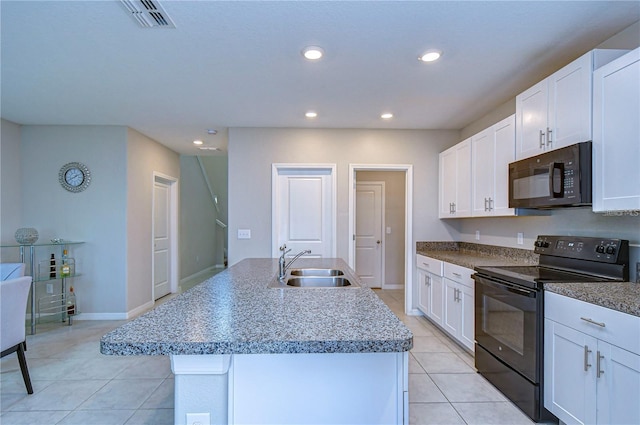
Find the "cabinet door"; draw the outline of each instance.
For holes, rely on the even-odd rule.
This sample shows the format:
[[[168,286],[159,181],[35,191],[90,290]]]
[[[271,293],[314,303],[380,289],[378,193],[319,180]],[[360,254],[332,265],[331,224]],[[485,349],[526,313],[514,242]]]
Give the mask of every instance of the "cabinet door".
[[[430,318],[437,324],[442,326],[443,322],[444,304],[444,287],[443,278],[432,274],[430,276],[431,282],[430,286],[431,294],[430,299],[431,303],[430,308]]]
[[[448,218],[453,217],[453,205],[456,200],[456,148],[455,146],[441,153],[439,157],[439,174],[440,178],[439,187],[439,205],[440,203],[439,214],[439,218]]]
[[[458,301],[458,284],[444,277],[444,313],[443,328],[457,339],[459,334],[461,315],[460,308],[460,304]]]
[[[592,71],[593,67],[593,53],[589,52],[553,74],[549,79],[549,94],[548,127],[551,131],[546,140],[546,149],[555,149],[581,142],[591,140]]]
[[[547,113],[548,105],[548,81],[545,79],[522,93],[516,96],[516,155],[517,159],[522,159],[542,153],[546,144]]]
[[[472,216],[482,216],[491,215],[490,200],[494,195],[494,186],[495,152],[493,127],[490,127],[485,130],[471,137],[472,153]]]
[[[495,145],[494,150],[495,154],[494,161],[494,190],[490,205],[492,215],[501,216],[515,215],[515,210],[509,207],[508,164],[515,161],[515,115],[512,115],[493,126],[494,142]]]
[[[597,340],[583,333],[545,318],[544,373],[544,406],[562,421],[568,424],[593,424],[596,420],[596,385],[595,376],[597,345]]]
[[[473,289],[463,285],[459,285],[459,296],[461,307],[461,315],[459,341],[468,348],[473,351],[474,349],[474,337],[475,333],[474,324],[474,291]]]
[[[418,285],[418,308],[421,312],[427,316],[429,316],[430,294],[430,279],[427,273],[421,269],[417,269]]]
[[[640,120],[640,47],[595,71],[594,75],[593,136],[593,160],[594,164],[593,189],[593,210],[598,212],[609,211],[640,210],[640,204]]]
[[[597,424],[640,424],[640,355],[622,349],[598,340],[598,354],[602,356],[600,364],[600,376],[597,380]]]
[[[471,217],[471,140],[467,139],[457,145],[456,160],[456,165],[457,169],[456,174],[456,190],[455,213],[456,217]]]

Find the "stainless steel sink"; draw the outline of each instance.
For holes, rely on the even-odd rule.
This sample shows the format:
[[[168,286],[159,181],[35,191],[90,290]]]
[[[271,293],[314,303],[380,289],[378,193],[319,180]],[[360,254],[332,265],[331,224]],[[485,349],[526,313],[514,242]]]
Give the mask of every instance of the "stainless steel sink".
[[[286,285],[290,286],[299,287],[343,287],[352,286],[350,281],[344,277],[330,276],[306,276],[304,277],[292,277],[287,280]]]
[[[314,276],[318,277],[327,276],[343,276],[344,274],[343,270],[324,268],[304,268],[302,269],[292,269],[290,273],[293,276]]]

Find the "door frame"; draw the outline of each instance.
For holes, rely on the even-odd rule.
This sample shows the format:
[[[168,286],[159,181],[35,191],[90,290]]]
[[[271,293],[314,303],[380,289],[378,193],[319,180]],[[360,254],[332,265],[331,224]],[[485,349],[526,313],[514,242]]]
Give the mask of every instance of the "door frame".
[[[405,171],[405,259],[404,268],[405,290],[405,303],[404,308],[405,314],[414,314],[410,308],[413,304],[413,262],[412,260],[415,256],[415,245],[413,239],[413,165],[409,164],[353,164],[349,163],[349,181],[348,183],[349,191],[348,256],[348,264],[354,270],[355,254],[355,241],[352,239],[355,231],[355,193],[356,171]]]
[[[380,272],[381,276],[380,288],[385,290],[386,275],[385,277],[386,253],[386,242],[385,237],[386,235],[385,230],[386,224],[385,209],[385,193],[386,189],[384,181],[364,181],[358,182],[357,179],[354,183],[356,187],[356,191],[359,184],[363,185],[368,184],[377,185],[381,187],[381,230],[381,253],[382,259]],[[355,257],[354,255],[354,271],[356,271]],[[354,211],[357,215],[357,210],[355,207],[355,200],[354,202]],[[354,220],[354,235],[355,233],[355,222]],[[355,249],[355,243],[354,245],[354,251]]]
[[[179,276],[178,247],[179,228],[178,227],[178,179],[174,177],[155,171],[154,170],[152,181],[152,208],[151,231],[151,301],[155,303],[155,280],[154,271],[155,262],[154,249],[155,231],[154,227],[155,219],[155,192],[154,187],[157,182],[167,185],[169,188],[169,222],[170,252],[169,263],[170,267],[169,280],[170,293],[176,293],[178,289]]]
[[[337,185],[336,164],[310,163],[272,163],[272,191],[271,195],[272,205],[271,222],[272,220],[271,239],[271,252],[272,258],[278,258],[281,254],[277,245],[276,236],[278,233],[278,220],[276,220],[278,206],[275,197],[277,192],[278,178],[280,171],[289,170],[301,171],[308,170],[328,170],[331,177],[332,204],[331,209],[331,224],[332,228],[331,257],[337,257]]]

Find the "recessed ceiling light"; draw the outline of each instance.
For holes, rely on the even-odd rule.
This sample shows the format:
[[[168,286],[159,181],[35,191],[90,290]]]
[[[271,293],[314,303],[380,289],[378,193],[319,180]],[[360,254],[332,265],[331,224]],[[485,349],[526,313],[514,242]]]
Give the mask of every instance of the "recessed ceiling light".
[[[418,57],[418,60],[425,62],[431,62],[436,60],[439,59],[442,54],[442,51],[435,49],[430,49],[425,52],[425,53]]]
[[[313,111],[309,111],[305,113],[305,117],[310,118],[316,118],[317,116],[317,112]]]
[[[391,113],[384,113],[379,116],[383,119],[389,119],[393,118],[393,114]]]
[[[221,151],[221,149],[217,147],[205,146],[201,147],[199,147],[200,150],[217,151]]]
[[[194,139],[193,144],[198,145],[202,145],[203,143],[203,141],[201,140],[195,140]]]
[[[308,47],[303,48],[302,53],[305,58],[309,60],[317,60],[323,57],[324,53],[324,51],[321,47],[315,46],[308,46]]]
[[[217,130],[213,129],[207,129],[207,133],[211,135],[215,135],[217,134]]]

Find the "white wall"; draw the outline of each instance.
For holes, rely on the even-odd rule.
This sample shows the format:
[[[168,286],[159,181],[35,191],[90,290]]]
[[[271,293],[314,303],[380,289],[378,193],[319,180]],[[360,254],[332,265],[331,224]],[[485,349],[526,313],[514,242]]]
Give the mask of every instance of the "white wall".
[[[175,152],[134,130],[127,129],[126,185],[127,207],[126,239],[127,283],[127,308],[128,312],[153,301],[152,290],[152,275],[153,196],[154,178],[153,173],[158,172],[178,180],[180,176],[180,166],[179,155]]]
[[[22,204],[21,171],[22,167],[20,142],[21,136],[21,130],[19,125],[3,119],[0,123],[0,217],[0,241],[4,244],[15,244],[14,233],[19,227],[34,227],[29,225],[23,225],[22,214]],[[18,260],[19,256],[9,250],[3,250],[0,254],[2,256],[1,261],[10,262]]]
[[[457,238],[456,232],[437,219],[438,188],[438,153],[460,140],[458,131],[397,130],[317,129],[236,128],[229,131],[229,263],[233,264],[245,258],[254,257],[271,257],[271,163],[337,163],[337,256],[348,260],[348,171],[350,163],[367,164],[414,164],[414,224],[412,245],[421,240],[449,240]],[[237,228],[250,229],[252,238],[248,240],[237,240]]]

